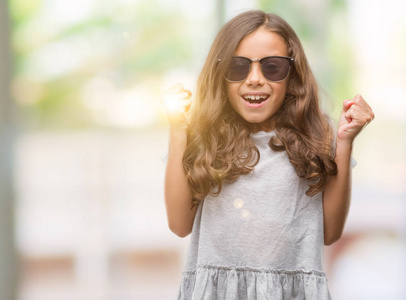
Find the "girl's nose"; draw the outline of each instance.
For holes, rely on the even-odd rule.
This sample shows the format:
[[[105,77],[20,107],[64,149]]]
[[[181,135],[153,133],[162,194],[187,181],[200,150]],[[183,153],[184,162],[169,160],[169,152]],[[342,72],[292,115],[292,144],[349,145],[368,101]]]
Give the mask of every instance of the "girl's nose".
[[[261,70],[261,66],[259,62],[252,62],[251,65],[251,69],[249,74],[246,80],[246,83],[249,85],[260,85],[264,84],[265,80],[265,78],[264,78]]]

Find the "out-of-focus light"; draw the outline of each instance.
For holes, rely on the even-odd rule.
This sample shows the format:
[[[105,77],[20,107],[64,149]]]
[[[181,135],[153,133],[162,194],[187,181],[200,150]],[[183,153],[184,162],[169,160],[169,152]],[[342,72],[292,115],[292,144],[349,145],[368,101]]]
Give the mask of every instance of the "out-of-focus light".
[[[247,209],[243,209],[241,212],[241,215],[243,219],[249,220],[251,218],[251,214]]]
[[[106,112],[109,120],[112,124],[124,127],[145,127],[153,123],[155,119],[155,109],[151,102],[153,101],[154,95],[150,91],[137,89],[121,92],[120,92],[115,99],[112,99],[110,109]]]
[[[99,124],[116,126],[121,127],[145,127],[153,123],[156,117],[156,112],[154,100],[155,96],[150,90],[137,88],[123,91],[117,89],[112,82],[105,78],[95,78],[86,85],[82,91],[81,98],[86,105],[93,113],[93,117]]]
[[[244,205],[244,201],[242,199],[238,198],[236,198],[233,203],[234,207],[237,209],[239,209],[243,207]]]
[[[33,53],[29,58],[26,72],[34,75],[44,80],[49,80],[59,76],[71,73],[82,66],[83,66],[84,62],[88,62],[89,58],[94,55],[88,42],[83,38],[72,38],[57,42],[51,43]]]
[[[60,0],[49,0],[45,1],[43,13],[42,17],[50,22],[52,22],[53,26],[62,27],[80,22],[88,19],[91,15],[95,11],[97,6],[100,5],[100,1],[94,0],[72,0],[68,1]]]

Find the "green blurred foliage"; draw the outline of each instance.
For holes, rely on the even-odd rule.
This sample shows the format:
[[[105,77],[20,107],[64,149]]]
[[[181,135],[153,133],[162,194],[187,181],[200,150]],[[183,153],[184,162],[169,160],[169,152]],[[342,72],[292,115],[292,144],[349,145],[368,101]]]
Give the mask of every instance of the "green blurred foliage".
[[[317,60],[325,60],[315,65],[310,65],[319,83],[322,96],[333,102],[336,110],[331,112],[334,119],[338,119],[342,101],[347,98],[353,97],[352,93],[353,71],[352,50],[349,44],[349,38],[348,31],[346,27],[347,15],[346,17],[347,4],[347,0],[335,0],[324,2],[325,8],[324,14],[328,16],[325,22],[320,21],[323,18],[314,18],[303,12],[303,6],[312,4],[291,0],[258,0],[259,9],[281,15],[295,30],[305,49],[306,54],[309,55],[306,45],[312,49],[323,49],[317,54],[321,56]]]
[[[13,1],[9,1],[9,10],[13,20],[13,28],[17,28],[27,22],[30,18],[30,17],[34,15],[40,10],[43,0],[33,0],[29,1],[23,0],[11,0]]]
[[[95,77],[107,78],[118,89],[130,89],[138,86],[156,90],[160,88],[164,75],[173,69],[189,70],[196,67],[196,47],[198,40],[190,29],[190,19],[186,18],[175,1],[162,7],[159,0],[140,0],[132,3],[124,2],[100,1],[86,19],[70,23],[64,26],[55,26],[44,14],[49,3],[42,0],[10,0],[10,12],[12,23],[12,40],[14,60],[13,94],[22,116],[22,125],[28,128],[81,128],[101,125],[94,118],[94,113],[84,101],[82,92]],[[290,0],[258,0],[252,5],[262,10],[279,14],[289,22],[296,31],[304,45],[324,48],[322,62],[311,66],[321,86],[337,103],[349,97],[352,90],[352,66],[351,51],[340,23],[345,21],[346,0],[328,1],[326,13],[332,18],[324,23],[305,14],[300,7],[306,3]],[[90,55],[79,64],[65,72],[56,72],[50,76],[41,76],[38,54],[59,44],[64,50],[64,57],[56,56],[62,60],[69,60],[70,55],[82,55],[75,52],[78,43],[84,43],[90,50]],[[217,7],[224,5],[224,1],[217,0]],[[205,26],[204,30],[212,30]]]
[[[19,106],[22,117],[22,125],[31,128],[79,128],[95,126],[92,117],[92,113],[80,97],[80,92],[95,76],[103,76],[112,81],[117,88],[133,87],[146,81],[159,80],[163,73],[172,68],[186,65],[191,56],[187,42],[189,38],[184,16],[174,5],[159,9],[159,1],[138,1],[132,5],[128,4],[109,2],[100,3],[105,7],[94,10],[86,20],[59,27],[51,36],[43,32],[43,26],[54,26],[51,22],[43,18],[44,4],[41,0],[30,1],[10,0],[10,10],[12,25],[12,41],[14,57],[14,96]],[[76,41],[83,41],[94,55],[68,72],[45,78],[38,76],[30,69],[37,58],[36,54],[51,45],[66,42],[66,59],[73,50]],[[37,99],[26,100],[29,89],[34,86],[42,91]]]

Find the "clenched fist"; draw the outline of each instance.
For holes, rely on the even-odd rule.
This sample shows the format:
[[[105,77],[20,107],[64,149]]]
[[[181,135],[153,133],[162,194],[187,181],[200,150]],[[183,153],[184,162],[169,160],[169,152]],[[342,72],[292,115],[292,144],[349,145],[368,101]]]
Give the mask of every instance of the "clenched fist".
[[[371,108],[361,95],[357,94],[353,99],[348,99],[343,102],[343,107],[338,126],[337,138],[337,142],[343,142],[351,144],[360,131],[368,125],[375,117],[375,116]]]

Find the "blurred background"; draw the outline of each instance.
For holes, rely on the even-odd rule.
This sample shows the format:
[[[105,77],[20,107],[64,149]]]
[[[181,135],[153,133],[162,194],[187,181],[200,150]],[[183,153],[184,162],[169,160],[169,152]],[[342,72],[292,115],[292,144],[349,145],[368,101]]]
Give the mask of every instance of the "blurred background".
[[[359,164],[353,169],[352,204],[343,236],[338,242],[325,248],[325,268],[334,300],[363,299],[406,299],[406,18],[406,2],[399,0],[240,0],[236,1],[156,0],[1,0],[0,5],[0,156],[1,161],[0,204],[0,300],[133,300],[175,299],[186,259],[189,237],[181,239],[168,230],[163,194],[164,162],[168,139],[167,121],[159,101],[161,92],[180,81],[194,92],[197,78],[211,44],[219,28],[232,17],[248,9],[261,9],[279,14],[288,21],[300,37],[312,69],[319,83],[324,107],[337,122],[343,100],[360,93],[373,108],[377,118],[356,139],[353,156]]]

